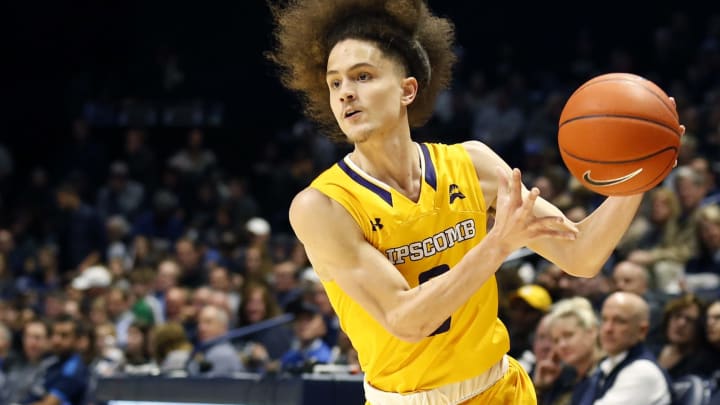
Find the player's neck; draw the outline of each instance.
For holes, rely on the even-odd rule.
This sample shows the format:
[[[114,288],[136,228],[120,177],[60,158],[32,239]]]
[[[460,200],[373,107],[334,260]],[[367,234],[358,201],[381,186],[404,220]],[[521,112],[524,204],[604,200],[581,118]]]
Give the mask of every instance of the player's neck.
[[[349,158],[359,167],[373,177],[386,183],[412,200],[416,200],[419,193],[420,181],[422,176],[418,149],[416,145],[411,139],[408,132],[407,136],[376,137],[365,142],[356,144]]]

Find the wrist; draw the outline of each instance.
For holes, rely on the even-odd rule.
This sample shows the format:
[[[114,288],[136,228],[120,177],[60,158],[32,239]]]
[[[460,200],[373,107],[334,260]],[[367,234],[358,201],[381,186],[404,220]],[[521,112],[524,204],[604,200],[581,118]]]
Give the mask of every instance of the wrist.
[[[515,250],[507,240],[497,233],[495,229],[491,229],[483,240],[485,246],[483,250],[485,254],[490,253],[490,254],[494,253],[497,255],[497,259],[501,262]]]

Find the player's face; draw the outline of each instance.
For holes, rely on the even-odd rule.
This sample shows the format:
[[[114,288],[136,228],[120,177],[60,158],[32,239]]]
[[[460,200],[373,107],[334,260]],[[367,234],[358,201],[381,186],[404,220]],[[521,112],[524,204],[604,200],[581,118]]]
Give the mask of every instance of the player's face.
[[[328,59],[326,80],[329,90],[331,109],[341,129],[352,143],[364,142],[374,133],[391,133],[402,124],[407,125],[406,103],[403,99],[403,70],[398,63],[384,55],[381,50],[370,42],[352,39],[348,39],[337,43],[330,53]]]

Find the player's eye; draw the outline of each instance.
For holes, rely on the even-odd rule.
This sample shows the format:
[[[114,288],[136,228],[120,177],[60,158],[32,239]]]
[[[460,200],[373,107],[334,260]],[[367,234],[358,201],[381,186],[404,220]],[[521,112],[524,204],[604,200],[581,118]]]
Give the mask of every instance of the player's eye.
[[[329,87],[335,89],[339,88],[340,86],[340,81],[338,80],[333,80],[329,82]]]
[[[365,81],[370,80],[371,76],[370,74],[366,72],[363,72],[358,74],[357,79],[360,81]]]

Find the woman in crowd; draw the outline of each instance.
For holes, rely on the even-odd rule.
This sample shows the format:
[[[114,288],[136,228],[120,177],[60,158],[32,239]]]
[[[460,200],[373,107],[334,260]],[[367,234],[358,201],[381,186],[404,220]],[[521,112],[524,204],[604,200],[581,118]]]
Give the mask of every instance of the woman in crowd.
[[[698,297],[692,294],[687,294],[670,301],[666,304],[664,314],[665,343],[656,355],[660,365],[667,370],[672,379],[677,379],[683,376],[691,374],[699,375],[704,377],[708,376],[716,365],[711,363],[705,341],[702,316],[704,311],[704,304]]]
[[[550,313],[550,332],[553,347],[551,356],[537,363],[533,377],[538,394],[538,403],[546,405],[560,405],[571,404],[574,388],[581,386],[583,381],[593,372],[602,356],[598,339],[598,328],[599,322],[591,303],[584,297],[574,297],[561,300],[554,304]]]

